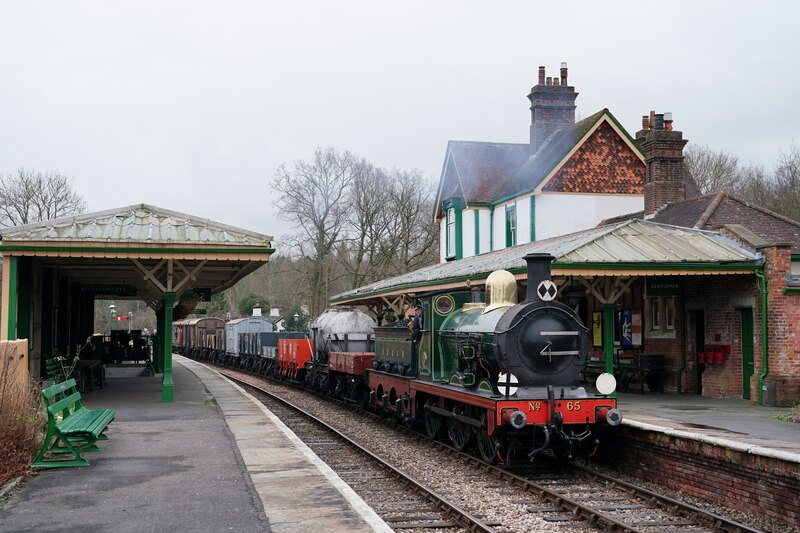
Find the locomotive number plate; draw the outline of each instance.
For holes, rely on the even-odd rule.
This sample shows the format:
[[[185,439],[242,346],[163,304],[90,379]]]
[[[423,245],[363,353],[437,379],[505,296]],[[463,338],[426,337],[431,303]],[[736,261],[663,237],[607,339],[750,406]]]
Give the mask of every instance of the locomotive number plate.
[[[528,411],[530,412],[541,411],[543,408],[543,402],[537,401],[535,402],[529,402],[528,407]]]

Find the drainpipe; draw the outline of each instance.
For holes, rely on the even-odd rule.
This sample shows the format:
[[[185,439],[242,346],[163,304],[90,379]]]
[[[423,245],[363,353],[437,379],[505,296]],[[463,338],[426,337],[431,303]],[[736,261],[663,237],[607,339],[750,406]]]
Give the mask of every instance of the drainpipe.
[[[681,395],[682,392],[682,377],[686,367],[686,322],[687,322],[685,297],[683,294],[681,298],[681,365],[677,371],[677,385],[676,392]]]
[[[768,366],[767,313],[767,305],[768,301],[767,297],[768,293],[767,288],[767,281],[764,275],[760,272],[756,270],[754,273],[761,282],[762,302],[762,372],[759,377],[759,404],[763,404],[763,383],[768,373]]]

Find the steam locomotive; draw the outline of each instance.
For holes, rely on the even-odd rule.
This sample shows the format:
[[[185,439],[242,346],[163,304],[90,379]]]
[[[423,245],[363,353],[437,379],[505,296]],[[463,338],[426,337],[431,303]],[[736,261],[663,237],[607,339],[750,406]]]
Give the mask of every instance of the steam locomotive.
[[[550,278],[551,255],[531,253],[525,257],[528,267],[528,287],[525,301],[516,303],[517,285],[513,275],[505,271],[496,271],[487,278],[485,294],[474,291],[439,292],[419,296],[424,318],[417,331],[400,322],[379,327],[363,312],[346,309],[329,309],[312,324],[311,339],[278,339],[274,363],[263,363],[270,355],[239,355],[238,360],[224,362],[302,384],[306,386],[381,413],[411,427],[418,427],[430,438],[446,438],[460,451],[474,446],[484,462],[510,462],[523,456],[532,459],[547,449],[564,458],[588,454],[599,444],[600,433],[607,427],[619,425],[622,418],[612,394],[617,383],[610,374],[601,375],[595,384],[598,392],[590,392],[580,385],[580,371],[588,359],[588,331],[574,310],[555,300],[557,288]],[[197,358],[215,360],[212,351]],[[184,350],[190,356],[201,352]]]

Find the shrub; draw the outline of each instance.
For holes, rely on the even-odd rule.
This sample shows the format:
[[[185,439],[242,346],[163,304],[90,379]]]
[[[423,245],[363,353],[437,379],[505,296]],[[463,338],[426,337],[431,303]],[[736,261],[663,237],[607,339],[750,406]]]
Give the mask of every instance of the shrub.
[[[29,475],[32,458],[42,445],[46,423],[39,387],[37,383],[20,383],[12,373],[11,365],[0,360],[0,485],[15,477]]]

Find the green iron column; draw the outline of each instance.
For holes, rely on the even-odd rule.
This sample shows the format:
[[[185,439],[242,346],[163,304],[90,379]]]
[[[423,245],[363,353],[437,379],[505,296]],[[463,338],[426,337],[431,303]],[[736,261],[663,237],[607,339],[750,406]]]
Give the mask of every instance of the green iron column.
[[[17,334],[18,291],[18,258],[15,256],[5,256],[3,264],[3,275],[2,306],[3,310],[2,315],[2,331],[0,331],[0,339],[7,340],[17,340]]]
[[[614,375],[614,321],[615,305],[612,303],[604,303],[602,306],[603,328],[602,332],[603,336],[603,342],[605,365],[605,372]],[[616,398],[616,390],[609,395]]]
[[[153,354],[153,369],[156,374],[161,373],[163,369],[163,353],[161,340],[165,327],[163,318],[164,310],[161,308],[156,311],[156,334],[153,340],[152,346]]]
[[[173,307],[176,297],[176,293],[166,292],[163,295],[163,324],[159,332],[162,338],[160,343],[163,351],[163,370],[162,393],[162,402],[172,402],[174,399],[174,388],[172,370],[172,340],[171,329],[173,313]]]

